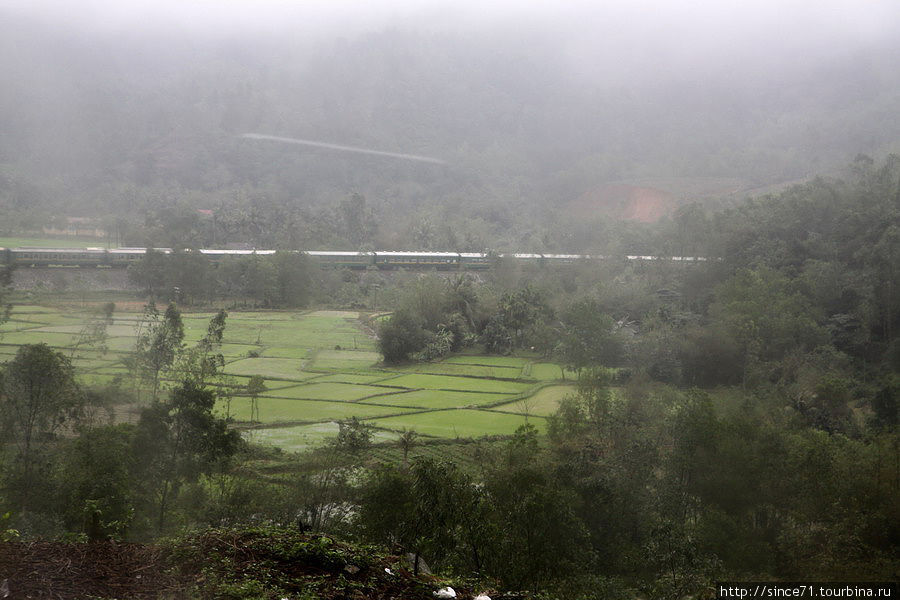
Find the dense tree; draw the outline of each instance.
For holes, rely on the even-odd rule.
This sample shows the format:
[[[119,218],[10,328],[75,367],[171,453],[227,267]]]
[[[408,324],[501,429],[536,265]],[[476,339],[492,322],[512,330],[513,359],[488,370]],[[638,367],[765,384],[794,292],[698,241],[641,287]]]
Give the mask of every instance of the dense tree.
[[[89,539],[121,538],[126,535],[134,517],[137,487],[135,477],[134,455],[132,451],[134,432],[134,426],[126,424],[91,429],[64,446],[57,462],[59,485],[59,495],[58,500],[67,530],[86,534]]]
[[[371,472],[361,491],[362,503],[357,525],[366,537],[374,540],[391,541],[413,555],[414,570],[418,572],[420,556],[432,567],[445,565],[454,552],[459,538],[463,516],[472,506],[465,501],[472,499],[471,490],[472,483],[454,464],[427,459],[416,459],[410,467],[383,466]],[[479,540],[474,551],[477,557]]]
[[[170,291],[166,288],[167,282],[167,258],[163,252],[148,247],[144,256],[137,262],[128,267],[128,277],[139,286],[153,299],[161,297],[165,298]]]
[[[896,429],[900,421],[900,383],[896,379],[886,382],[882,386],[875,394],[871,401],[871,405],[873,410],[873,420],[876,427],[889,430]]]
[[[622,359],[623,345],[621,337],[617,330],[617,325],[611,317],[602,313],[599,303],[593,299],[584,299],[573,303],[564,309],[561,314],[562,331],[557,351],[560,358],[570,370],[579,371],[583,368],[593,366],[617,366]]]
[[[378,346],[386,362],[395,364],[407,360],[412,354],[421,350],[428,341],[428,334],[423,328],[421,322],[412,314],[405,310],[398,310],[388,319],[382,322],[379,328]]]
[[[528,334],[535,326],[552,318],[552,310],[547,304],[543,294],[531,287],[527,286],[515,292],[505,294],[500,298],[499,313],[501,322],[511,333],[515,347],[522,347],[528,340]]]
[[[585,552],[586,532],[576,514],[577,499],[570,488],[563,486],[548,467],[535,458],[539,455],[536,429],[526,425],[519,429],[502,456],[501,461],[485,480],[485,490],[489,497],[493,526],[491,530],[497,537],[486,560],[495,574],[512,590],[536,586],[541,587],[564,577],[580,561],[588,558]]]
[[[0,325],[6,322],[10,317],[12,306],[8,299],[11,289],[14,265],[11,259],[11,250],[5,249],[0,254],[2,257],[2,264],[0,264]]]
[[[277,282],[277,305],[283,307],[304,307],[309,303],[311,292],[313,271],[316,267],[305,254],[296,253],[278,252],[273,258]]]
[[[75,381],[73,368],[68,358],[44,344],[21,346],[13,360],[6,365],[0,380],[0,426],[6,439],[14,443],[16,455],[12,468],[7,471],[6,484],[7,496],[15,499],[16,508],[23,512],[29,509],[36,489],[46,480],[47,473],[41,472],[47,445],[57,433],[70,426],[80,415],[84,407],[84,397]]]
[[[187,381],[173,391],[167,401],[157,401],[143,410],[136,429],[133,446],[148,508],[153,508],[156,515],[145,515],[159,533],[164,530],[168,513],[184,484],[194,481],[202,475],[223,468],[240,447],[239,433],[228,429],[225,420],[216,417],[213,412],[216,400],[216,394]]]
[[[372,427],[355,416],[348,419],[338,421],[338,434],[333,441],[333,445],[338,449],[355,454],[358,454],[369,448],[372,444]]]
[[[211,264],[205,256],[197,251],[179,250],[165,257],[165,282],[166,290],[162,297],[167,298],[175,302],[191,305],[198,301],[202,302],[211,299],[213,291],[213,273]]]
[[[680,339],[677,343],[678,360],[682,370],[683,382],[688,385],[702,387],[740,383],[744,373],[744,354],[737,341],[719,327],[695,327],[687,328],[680,333]]]
[[[716,301],[710,309],[714,324],[723,328],[740,346],[745,362],[745,375],[754,364],[781,359],[792,349],[810,350],[827,341],[827,333],[820,323],[821,313],[807,298],[793,288],[790,280],[784,275],[771,269],[763,267],[755,270],[741,270],[716,289]]]

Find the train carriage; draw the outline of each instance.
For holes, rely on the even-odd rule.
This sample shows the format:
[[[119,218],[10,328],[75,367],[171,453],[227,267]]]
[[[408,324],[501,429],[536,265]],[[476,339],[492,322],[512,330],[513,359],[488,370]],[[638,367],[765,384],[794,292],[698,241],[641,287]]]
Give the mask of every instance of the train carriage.
[[[451,252],[407,252],[394,251],[390,252],[375,252],[375,265],[381,268],[396,268],[403,267],[449,269],[458,267],[460,258],[459,253]]]
[[[590,255],[566,254],[543,254],[543,264],[552,265],[571,264],[583,259],[589,259]]]
[[[126,266],[137,263],[145,257],[147,253],[147,248],[138,248],[125,247],[109,250],[110,264],[114,266]],[[158,249],[153,249],[153,251],[167,254],[172,250],[168,248],[162,248]]]
[[[101,248],[26,248],[13,248],[10,252],[16,264],[39,266],[64,267],[69,266],[74,267],[95,266],[109,263],[108,251]]]
[[[511,258],[520,264],[531,265],[538,265],[542,263],[543,255],[536,253],[515,253],[511,254],[501,254],[501,258]]]
[[[325,267],[363,269],[374,266],[380,269],[393,269],[397,268],[450,270],[457,269],[486,269],[491,267],[498,256],[525,265],[559,265],[572,264],[582,260],[610,260],[607,256],[569,254],[512,253],[498,255],[483,253],[382,251],[294,251],[303,252]],[[148,252],[147,248],[41,248],[3,248],[3,261],[26,267],[125,267],[140,261]],[[247,256],[251,255],[270,256],[276,254],[275,250],[200,249],[183,252],[198,252],[215,263],[230,256]],[[642,262],[665,260],[687,264],[722,259],[701,257],[665,257],[646,255],[626,255],[625,260]],[[170,248],[152,248],[153,253],[169,254],[174,251]]]
[[[489,255],[485,253],[459,253],[460,258],[459,262],[460,268],[471,269],[486,269],[490,267],[493,262],[493,258]]]
[[[375,252],[329,251],[305,251],[307,255],[316,259],[324,266],[328,266],[340,268],[364,269],[375,264]]]

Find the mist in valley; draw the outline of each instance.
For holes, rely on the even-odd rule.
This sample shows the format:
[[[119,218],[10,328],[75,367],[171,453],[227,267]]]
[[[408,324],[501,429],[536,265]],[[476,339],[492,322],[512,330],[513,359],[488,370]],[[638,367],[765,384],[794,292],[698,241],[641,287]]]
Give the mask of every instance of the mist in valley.
[[[120,1],[0,0],[0,597],[435,598],[598,600],[728,597],[729,581],[896,581],[900,559],[900,5],[896,0],[523,2],[208,0]],[[834,584],[831,597],[872,596],[875,586]]]
[[[489,247],[508,248],[514,239],[534,250],[551,250],[543,224],[588,210],[603,218],[658,219],[684,202],[740,199],[777,185],[835,173],[860,153],[878,157],[899,149],[900,11],[893,2],[706,3],[678,6],[660,2],[572,3],[556,8],[543,3],[377,3],[367,8],[350,2],[254,2],[98,2],[4,2],[0,22],[0,128],[0,207],[28,207],[38,220],[57,215],[134,218],[136,213],[171,202],[232,212],[237,204],[267,213],[316,210],[358,193],[384,222],[370,244],[416,245],[403,231],[465,214]],[[318,147],[261,143],[246,134],[293,138],[391,153],[438,157],[447,164],[426,164]],[[634,194],[614,187],[623,184],[662,193],[663,203],[644,216],[627,206]],[[329,241],[299,231],[293,238],[316,248]],[[564,250],[585,251],[591,242],[571,239]]]

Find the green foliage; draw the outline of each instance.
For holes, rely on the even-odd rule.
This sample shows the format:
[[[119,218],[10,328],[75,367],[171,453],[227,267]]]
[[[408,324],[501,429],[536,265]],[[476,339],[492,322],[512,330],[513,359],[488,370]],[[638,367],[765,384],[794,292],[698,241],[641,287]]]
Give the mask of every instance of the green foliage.
[[[30,508],[33,500],[40,500],[35,491],[46,484],[44,452],[57,433],[72,426],[84,412],[84,397],[75,381],[72,367],[68,358],[43,344],[20,346],[14,359],[6,365],[0,383],[0,427],[5,439],[15,446],[15,459],[6,469],[4,485],[6,495],[23,512]]]
[[[159,297],[190,305],[196,302],[205,302],[217,297],[226,299],[245,298],[262,307],[302,307],[308,303],[311,295],[312,273],[316,268],[305,254],[294,252],[278,252],[273,255],[230,256],[214,269],[204,255],[196,251],[180,251],[167,254],[149,249],[142,259],[129,267],[129,275],[132,281],[143,289],[152,298]]]
[[[536,431],[527,425],[520,428],[502,456],[501,461],[486,479],[485,487],[492,525],[490,531],[495,538],[490,552],[485,559],[494,573],[511,589],[546,585],[555,580],[565,579],[579,561],[590,560],[584,529],[576,514],[577,498],[568,487],[563,486],[546,463],[536,459],[539,455]]]
[[[781,359],[792,349],[810,350],[827,341],[828,337],[824,328],[819,322],[821,314],[799,291],[795,291],[789,279],[784,275],[768,268],[762,267],[757,269],[739,271],[716,289],[716,301],[710,309],[714,325],[721,327],[741,348],[745,364],[745,378],[750,367]]]
[[[150,302],[146,305],[143,316],[138,325],[137,337],[134,352],[130,360],[130,365],[144,383],[152,387],[152,397],[154,401],[158,398],[161,376],[164,371],[172,366],[183,347],[184,327],[180,312],[174,303],[170,303],[161,320],[154,303]]]
[[[223,469],[240,447],[241,442],[238,432],[228,429],[227,422],[214,416],[215,394],[186,380],[181,386],[172,391],[170,398],[164,402],[156,402],[142,411],[136,430],[133,446],[137,461],[137,470],[147,504],[156,509],[155,524],[158,533],[164,530],[168,510],[178,495],[183,483],[195,481],[201,475]]]
[[[135,283],[143,288],[151,298],[161,297],[165,298],[168,292],[166,279],[167,259],[166,255],[148,246],[145,254],[140,261],[128,266],[128,277]]]
[[[9,319],[12,309],[12,304],[7,300],[12,290],[12,277],[14,269],[14,264],[12,260],[12,252],[8,249],[0,251],[0,327]]]
[[[511,352],[514,346],[514,338],[512,334],[505,325],[500,315],[493,315],[488,321],[481,333],[480,340],[484,346],[486,351],[495,354],[507,354]]]
[[[445,357],[452,350],[454,335],[451,331],[440,326],[436,333],[430,334],[429,339],[422,350],[411,355],[412,359],[418,361],[433,361]]]
[[[895,380],[888,382],[879,389],[871,400],[871,404],[873,411],[873,422],[876,428],[890,430],[895,430],[900,422],[900,384]]]
[[[11,512],[7,512],[0,517],[0,542],[9,542],[14,541],[19,538],[19,532],[15,529],[7,527],[7,523],[13,514]]]
[[[603,314],[599,303],[593,299],[585,299],[571,304],[562,312],[561,319],[563,327],[557,352],[563,363],[571,370],[579,371],[583,368],[593,366],[617,366],[622,359],[623,345],[621,337],[617,330],[615,321],[607,315]]]
[[[517,291],[504,293],[499,300],[498,311],[491,317],[482,333],[481,340],[488,352],[506,353],[514,349],[537,344],[542,345],[543,337],[542,326],[552,319],[553,312],[542,293],[527,285]]]
[[[197,582],[191,595],[200,598],[233,599],[274,599],[286,597],[305,599],[343,597],[364,597],[429,598],[434,585],[403,575],[391,560],[371,548],[340,543],[330,536],[305,534],[295,528],[266,526],[262,527],[210,529],[171,540],[168,547],[168,559],[177,570]]]
[[[677,600],[709,588],[714,585],[720,572],[714,556],[706,556],[699,552],[690,534],[679,524],[667,521],[654,528],[644,549],[650,567],[657,575],[656,579],[646,584],[644,592],[650,597],[671,600]]]
[[[679,363],[682,371],[682,380],[686,385],[705,387],[738,384],[744,375],[744,354],[738,342],[720,327],[690,327],[679,332],[680,340],[676,342]]]
[[[359,420],[354,416],[349,419],[338,421],[339,430],[337,436],[334,440],[334,447],[338,449],[358,454],[371,446],[372,442],[372,435],[371,426]]]
[[[221,352],[221,348],[226,325],[227,313],[224,309],[220,309],[211,319],[207,328],[207,332],[193,348],[185,348],[183,344],[174,345],[173,360],[169,367],[181,381],[189,380],[199,387],[214,383],[218,385],[223,394],[230,394],[235,386],[224,374],[225,358]],[[183,325],[181,334],[183,339]]]
[[[423,458],[415,460],[409,468],[384,465],[371,471],[361,490],[361,509],[357,521],[357,526],[365,538],[373,541],[396,544],[405,551],[413,553],[418,561],[419,555],[434,568],[446,564],[458,545],[466,544],[474,557],[483,557],[484,550],[480,536],[472,537],[474,523],[468,521],[473,515],[465,513],[473,509],[477,496],[471,493],[472,481],[452,463]]]
[[[311,263],[307,255],[289,252],[277,252],[273,258],[277,285],[276,305],[283,307],[303,307],[308,304],[311,294],[310,290],[312,286],[312,274],[316,266]]]
[[[136,501],[135,459],[132,450],[135,432],[135,426],[124,424],[91,429],[63,447],[57,461],[59,486],[61,493],[58,502],[68,531],[83,533],[91,540],[111,538],[123,539],[134,517]]]
[[[381,323],[379,330],[378,346],[386,362],[395,364],[405,361],[413,354],[420,351],[427,343],[428,337],[427,332],[423,329],[420,321],[407,311],[401,310],[394,313],[390,319]]]
[[[396,275],[396,283],[370,271],[324,273],[320,277],[344,303],[363,302],[368,289],[381,289],[383,305],[397,308],[383,321],[380,344],[386,362],[433,360],[459,349],[477,333],[488,351],[522,356],[490,359],[476,355],[379,371],[370,344],[339,316],[301,315],[309,330],[268,313],[245,315],[228,343],[257,345],[260,358],[229,364],[229,370],[242,377],[258,373],[281,381],[266,392],[261,375],[247,381],[246,394],[272,398],[267,419],[323,420],[295,427],[252,432],[259,439],[333,436],[335,414],[376,418],[379,426],[445,437],[511,432],[537,380],[558,366],[532,368],[529,356],[557,346],[564,363],[579,370],[576,392],[548,420],[531,413],[527,421],[535,426],[492,444],[475,461],[441,461],[441,446],[406,433],[397,446],[376,444],[367,423],[357,419],[339,425],[336,444],[302,461],[247,458],[240,469],[228,470],[238,439],[213,413],[207,374],[181,385],[167,402],[151,404],[136,428],[82,431],[64,426],[35,437],[58,451],[35,459],[29,514],[12,522],[26,534],[67,530],[90,537],[145,535],[174,526],[251,518],[346,532],[352,514],[356,531],[366,539],[420,553],[435,570],[477,572],[506,587],[559,590],[560,597],[591,597],[588,582],[597,580],[596,595],[694,596],[717,577],[890,577],[897,559],[897,163],[893,158],[876,167],[871,160],[854,164],[854,181],[812,181],[773,198],[740,205],[708,216],[697,206],[679,213],[659,229],[623,224],[636,243],[652,249],[706,247],[711,259],[691,264],[604,261],[558,269],[500,262],[480,283],[465,277]],[[217,373],[229,351],[236,359],[248,351],[224,343],[225,312],[212,320],[199,346],[185,353],[174,312],[164,319],[150,306],[142,335],[146,357],[158,351],[157,381],[176,373]],[[303,293],[303,259],[279,279],[280,259],[256,256],[221,264],[212,286],[271,307]],[[220,579],[222,597],[275,593],[262,579]],[[347,203],[334,234],[363,239],[358,200]],[[22,464],[11,445],[3,463],[7,486],[3,501],[13,506]],[[424,243],[449,237],[426,214],[413,216]],[[21,343],[32,331],[11,331],[19,322],[5,324],[9,343]],[[33,332],[66,343],[77,338],[63,330]],[[47,327],[64,323],[63,317],[22,315]],[[216,369],[195,369],[185,357],[208,357]],[[365,470],[375,461],[394,459],[400,465]],[[5,369],[2,401],[8,404],[10,368]],[[269,326],[270,317],[292,326]],[[596,366],[622,366],[613,373]]]

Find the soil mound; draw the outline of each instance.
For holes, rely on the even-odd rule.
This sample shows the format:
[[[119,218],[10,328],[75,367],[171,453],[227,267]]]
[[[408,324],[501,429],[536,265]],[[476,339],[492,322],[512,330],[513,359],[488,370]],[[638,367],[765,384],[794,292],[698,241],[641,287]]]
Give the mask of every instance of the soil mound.
[[[70,543],[37,541],[33,542],[10,542],[0,544],[0,598],[6,591],[8,600],[31,599],[73,600],[88,598],[168,599],[179,600],[186,597],[187,581],[182,577],[168,573],[166,563],[159,548],[139,544],[110,542]]]

